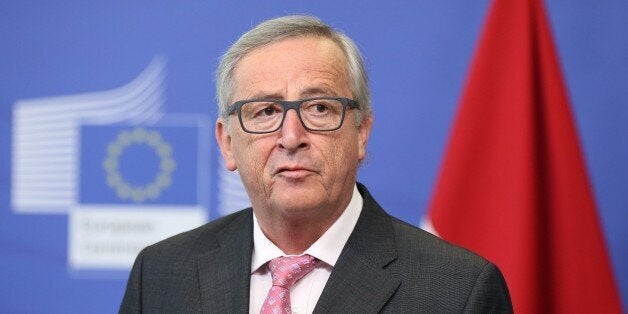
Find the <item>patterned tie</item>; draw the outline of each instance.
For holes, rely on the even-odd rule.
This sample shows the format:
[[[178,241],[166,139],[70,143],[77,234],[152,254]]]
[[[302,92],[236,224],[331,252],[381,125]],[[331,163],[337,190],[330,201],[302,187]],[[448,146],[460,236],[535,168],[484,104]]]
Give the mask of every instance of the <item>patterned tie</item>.
[[[290,288],[300,279],[309,273],[315,267],[319,260],[309,255],[301,255],[303,256],[279,257],[274,259],[269,262],[269,268],[271,273],[273,284],[263,305],[260,314],[278,314],[291,313],[290,296]]]

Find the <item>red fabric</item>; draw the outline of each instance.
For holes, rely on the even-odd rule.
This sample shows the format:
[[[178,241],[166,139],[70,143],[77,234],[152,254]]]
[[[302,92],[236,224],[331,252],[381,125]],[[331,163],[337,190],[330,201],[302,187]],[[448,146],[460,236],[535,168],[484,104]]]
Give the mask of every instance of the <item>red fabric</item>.
[[[546,15],[541,0],[502,0],[492,4],[461,101],[444,161],[429,212],[430,219],[436,231],[441,237],[476,252],[497,264],[504,274],[511,293],[514,308],[516,313],[620,313],[621,307],[595,205],[566,92],[561,75]]]

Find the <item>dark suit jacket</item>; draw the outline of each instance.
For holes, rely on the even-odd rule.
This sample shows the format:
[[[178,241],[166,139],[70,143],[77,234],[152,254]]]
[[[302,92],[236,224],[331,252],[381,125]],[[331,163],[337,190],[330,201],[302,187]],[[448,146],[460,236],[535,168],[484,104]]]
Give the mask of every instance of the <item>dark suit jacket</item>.
[[[468,251],[447,243],[428,233],[388,215],[375,201],[363,185],[357,184],[365,202],[360,217],[334,268],[315,308],[315,313],[375,313],[379,312],[402,313],[451,313],[455,312],[482,313],[513,312],[505,281],[495,265]],[[253,236],[252,210],[249,208],[145,248],[138,256],[132,270],[120,311],[122,313],[180,313],[197,312],[220,313],[248,313],[249,286]]]

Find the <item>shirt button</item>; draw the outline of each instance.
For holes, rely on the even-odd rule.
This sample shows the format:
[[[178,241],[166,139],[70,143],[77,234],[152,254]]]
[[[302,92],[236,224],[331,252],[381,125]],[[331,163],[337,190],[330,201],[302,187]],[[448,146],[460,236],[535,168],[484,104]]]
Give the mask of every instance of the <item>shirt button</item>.
[[[296,314],[301,313],[302,313],[302,308],[297,306],[298,307],[292,307],[292,313]]]

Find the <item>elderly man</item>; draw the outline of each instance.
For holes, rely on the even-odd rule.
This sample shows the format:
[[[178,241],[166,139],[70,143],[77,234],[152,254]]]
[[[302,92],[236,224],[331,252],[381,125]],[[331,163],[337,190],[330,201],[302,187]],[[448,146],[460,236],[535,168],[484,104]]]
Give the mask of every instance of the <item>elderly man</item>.
[[[389,216],[376,202],[364,186],[356,182],[357,169],[364,158],[372,122],[368,85],[362,59],[356,46],[347,36],[332,29],[316,18],[304,16],[289,16],[263,22],[242,36],[222,57],[217,75],[217,90],[221,115],[216,124],[216,138],[228,170],[238,170],[251,201],[252,207],[148,247],[140,253],[133,268],[120,312],[300,313],[449,312],[511,312],[512,308],[504,278],[496,267],[479,256],[451,245],[423,231]]]

